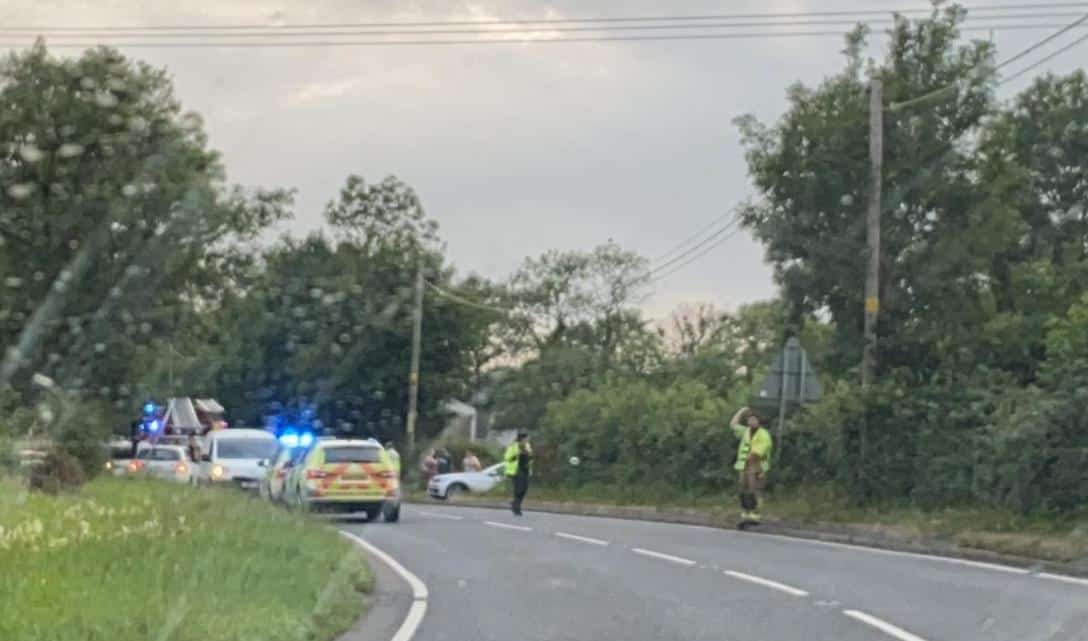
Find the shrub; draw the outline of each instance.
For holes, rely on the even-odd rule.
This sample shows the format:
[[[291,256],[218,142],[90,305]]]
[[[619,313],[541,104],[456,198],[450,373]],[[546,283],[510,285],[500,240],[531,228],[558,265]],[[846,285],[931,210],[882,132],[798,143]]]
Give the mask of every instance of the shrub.
[[[61,492],[78,488],[86,482],[87,477],[79,461],[74,457],[60,450],[51,450],[41,462],[30,467],[28,474],[28,483],[31,489],[51,494],[56,494]]]

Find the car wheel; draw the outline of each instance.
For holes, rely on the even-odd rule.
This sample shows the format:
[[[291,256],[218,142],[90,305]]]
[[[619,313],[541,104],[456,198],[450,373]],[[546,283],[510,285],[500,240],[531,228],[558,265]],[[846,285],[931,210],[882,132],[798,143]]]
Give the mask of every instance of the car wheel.
[[[455,500],[463,494],[467,493],[468,489],[465,485],[458,483],[450,485],[447,489],[445,498],[449,500]]]
[[[376,507],[369,507],[365,509],[365,512],[368,522],[374,522],[378,520],[379,516],[381,516],[383,511],[382,506]]]
[[[399,521],[400,511],[400,503],[394,504],[384,504],[382,511],[382,516],[385,523],[394,523]]]

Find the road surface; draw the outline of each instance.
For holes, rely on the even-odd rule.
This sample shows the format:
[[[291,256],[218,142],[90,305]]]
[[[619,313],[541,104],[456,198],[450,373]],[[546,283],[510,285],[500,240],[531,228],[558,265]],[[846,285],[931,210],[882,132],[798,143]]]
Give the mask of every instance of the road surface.
[[[889,641],[1088,641],[1088,581],[993,565],[692,526],[529,512],[522,519],[495,509],[405,504],[400,524],[340,522],[339,527],[386,551],[427,586],[426,612],[412,641],[652,640],[775,641]],[[406,583],[382,567],[380,605],[366,630],[366,639],[391,639],[413,599]]]

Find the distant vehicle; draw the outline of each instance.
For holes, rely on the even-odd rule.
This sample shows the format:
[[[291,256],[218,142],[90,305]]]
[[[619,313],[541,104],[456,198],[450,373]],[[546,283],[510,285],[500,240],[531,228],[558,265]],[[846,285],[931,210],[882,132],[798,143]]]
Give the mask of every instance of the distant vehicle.
[[[203,485],[218,483],[231,483],[244,490],[257,492],[265,472],[264,467],[267,461],[275,455],[278,445],[275,436],[265,430],[253,429],[225,429],[211,432],[206,436],[202,445],[202,456],[194,482]]]
[[[260,490],[261,497],[267,500],[277,502],[283,501],[285,488],[292,468],[302,460],[307,452],[305,448],[297,446],[292,447],[286,446],[281,443],[280,447],[275,456],[265,464],[265,476],[261,479]]]
[[[127,466],[132,459],[132,444],[130,440],[126,439],[117,439],[107,443],[105,447],[106,451],[107,459],[104,466],[107,473],[117,476],[125,476]]]
[[[129,462],[127,469],[129,475],[134,476],[145,474],[153,478],[182,483],[191,483],[194,467],[185,447],[174,445],[157,445],[138,451],[137,458]]]
[[[317,439],[290,472],[284,492],[284,500],[288,505],[304,511],[319,511],[345,513],[365,512],[369,521],[375,521],[380,516],[387,522],[397,522],[400,512],[400,484],[391,459],[380,443],[372,439]]]
[[[440,500],[452,499],[461,493],[486,493],[502,482],[504,475],[504,463],[497,463],[478,472],[467,472],[443,474],[434,476],[428,486],[428,494],[433,498]]]

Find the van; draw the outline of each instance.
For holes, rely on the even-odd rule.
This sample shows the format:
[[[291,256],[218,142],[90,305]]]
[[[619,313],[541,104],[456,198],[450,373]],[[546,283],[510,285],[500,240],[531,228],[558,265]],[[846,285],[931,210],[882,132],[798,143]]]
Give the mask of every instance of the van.
[[[232,484],[245,491],[257,492],[265,472],[264,467],[277,451],[278,443],[274,435],[264,430],[236,428],[212,431],[208,433],[204,440],[198,472],[194,477],[196,483],[201,485],[222,484]]]

